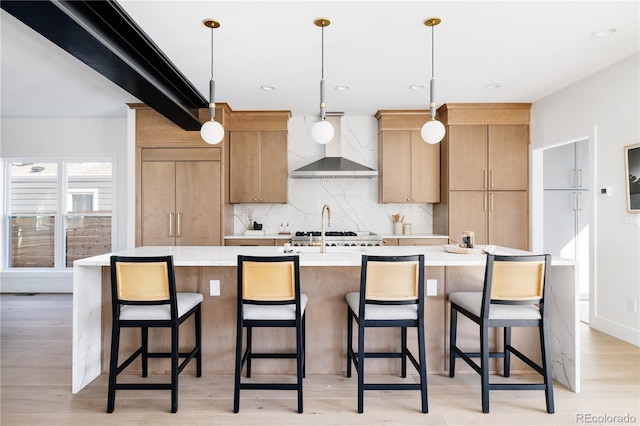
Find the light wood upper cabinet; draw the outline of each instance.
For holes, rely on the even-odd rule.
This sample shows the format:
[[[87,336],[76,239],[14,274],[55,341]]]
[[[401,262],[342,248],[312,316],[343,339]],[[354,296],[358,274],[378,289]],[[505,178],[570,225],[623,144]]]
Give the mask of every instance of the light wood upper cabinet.
[[[448,163],[449,177],[449,190],[486,190],[487,170],[487,155],[488,151],[487,142],[487,127],[484,125],[452,125],[447,128],[447,133],[449,156],[452,160]]]
[[[449,157],[456,160],[449,162],[449,190],[526,190],[528,186],[528,163],[529,127],[525,125],[450,125],[448,129]]]
[[[527,190],[529,184],[528,180],[529,174],[528,156],[529,144],[529,125],[488,125],[488,180],[487,185],[489,190]]]
[[[436,203],[440,201],[440,146],[425,143],[421,138],[419,129],[427,118],[427,114],[422,111],[379,111],[376,116],[379,121],[379,179],[378,194],[380,203],[415,203],[419,202]]]
[[[242,131],[230,131],[230,203],[287,203],[287,132],[281,131],[265,131],[244,130]]]
[[[229,203],[286,203],[288,199],[288,173],[287,154],[288,120],[290,116],[290,111],[248,111],[231,113],[229,121]]]
[[[141,150],[140,177],[141,192],[140,207],[140,245],[186,246],[219,245],[221,237],[220,226],[220,183],[221,169],[219,148],[187,148],[181,149],[147,148]]]

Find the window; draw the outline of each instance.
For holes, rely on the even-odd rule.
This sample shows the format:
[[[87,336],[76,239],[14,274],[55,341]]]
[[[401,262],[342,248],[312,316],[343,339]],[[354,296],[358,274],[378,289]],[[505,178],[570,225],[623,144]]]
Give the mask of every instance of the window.
[[[111,252],[113,185],[111,161],[59,161],[8,162],[7,219],[7,268],[50,268],[61,269],[73,267],[73,260]]]

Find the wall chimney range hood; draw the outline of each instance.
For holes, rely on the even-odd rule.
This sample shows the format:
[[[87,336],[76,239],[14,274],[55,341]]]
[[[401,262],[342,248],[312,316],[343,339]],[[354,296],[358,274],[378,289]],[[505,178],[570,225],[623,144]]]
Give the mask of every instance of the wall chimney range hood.
[[[290,177],[297,179],[327,179],[350,178],[372,178],[378,176],[378,172],[371,168],[355,162],[341,156],[341,127],[340,125],[342,113],[330,113],[328,112],[325,119],[331,122],[335,130],[334,137],[329,143],[325,145],[325,156],[318,160],[291,172]]]

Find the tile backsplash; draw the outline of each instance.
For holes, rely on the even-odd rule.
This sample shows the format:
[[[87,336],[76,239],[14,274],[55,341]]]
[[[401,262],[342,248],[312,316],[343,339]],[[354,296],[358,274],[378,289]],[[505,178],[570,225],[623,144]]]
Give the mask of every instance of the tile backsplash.
[[[251,220],[261,223],[266,233],[279,233],[280,224],[288,225],[291,232],[320,230],[322,205],[326,204],[330,205],[332,224],[330,230],[341,231],[369,231],[381,234],[393,234],[393,224],[392,215],[397,213],[404,216],[404,223],[412,223],[412,234],[431,233],[433,228],[432,204],[424,203],[404,204],[396,203],[378,204],[378,177],[370,179],[288,179],[288,204],[234,204],[234,233],[241,234],[246,230]],[[378,140],[377,133],[378,125],[375,117],[363,116],[343,116],[341,123],[341,156],[378,170]],[[323,146],[311,140],[311,127],[319,119],[316,117],[293,116],[288,121],[288,168],[289,172],[321,158],[325,155]]]

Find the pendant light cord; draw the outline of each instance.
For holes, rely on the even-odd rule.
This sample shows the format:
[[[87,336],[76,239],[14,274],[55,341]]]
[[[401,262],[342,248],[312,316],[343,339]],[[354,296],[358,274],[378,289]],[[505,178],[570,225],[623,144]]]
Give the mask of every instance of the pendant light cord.
[[[324,29],[325,25],[322,25],[321,28],[321,77],[323,80],[324,76]]]
[[[214,74],[214,51],[213,53],[214,47],[214,30],[215,29],[211,28],[211,49],[210,53],[211,57],[210,56],[211,72],[211,80],[213,80]]]
[[[434,77],[434,45],[435,47],[434,39],[434,35],[435,25],[431,27],[432,31],[432,36],[431,34],[432,42],[432,55],[431,62],[432,80]]]

